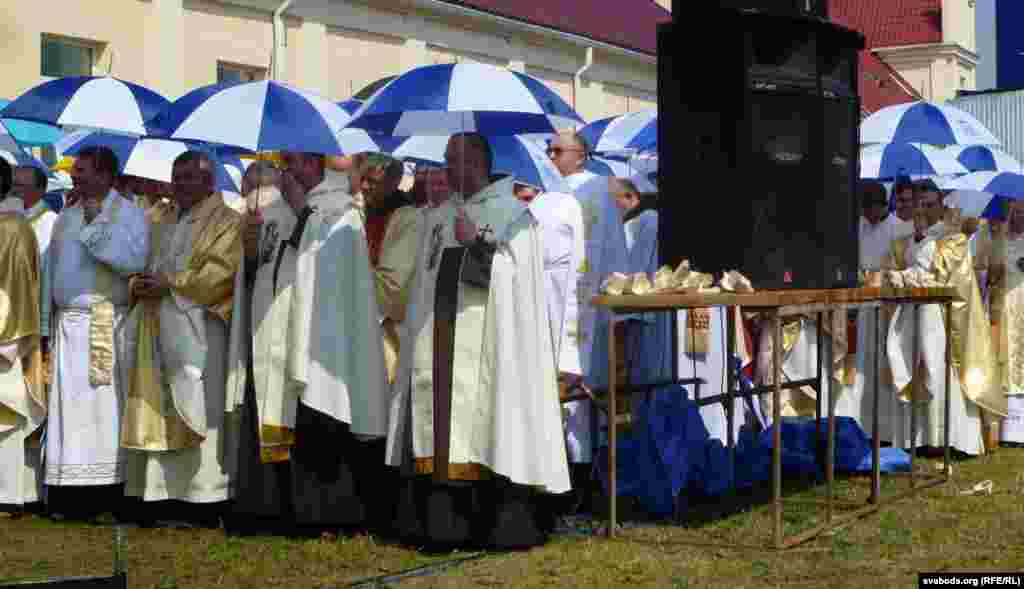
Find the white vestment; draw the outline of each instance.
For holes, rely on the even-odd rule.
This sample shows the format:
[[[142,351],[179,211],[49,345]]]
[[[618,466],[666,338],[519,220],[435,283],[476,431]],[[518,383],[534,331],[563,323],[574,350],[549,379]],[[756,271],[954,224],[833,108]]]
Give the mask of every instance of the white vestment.
[[[253,376],[258,409],[262,408],[274,415],[286,415],[286,421],[294,423],[294,405],[280,406],[285,397],[297,398],[298,392],[288,388],[289,377],[286,371],[287,347],[292,294],[295,278],[297,249],[282,244],[292,236],[298,219],[294,211],[275,188],[265,188],[260,191],[259,207],[263,218],[255,276],[247,277],[245,267],[240,268],[235,285],[235,304],[232,309],[232,324],[242,326],[237,330],[233,329],[230,356],[231,371],[228,381],[228,411],[241,410],[244,403],[247,372],[246,367],[250,347],[243,338],[251,338]],[[281,264],[277,264],[280,246],[286,248],[281,254]],[[255,205],[254,193],[246,197]]]
[[[512,177],[491,184],[468,199],[456,194],[438,207],[427,211],[426,226],[407,314],[409,340],[403,343],[389,428],[387,462],[397,467],[407,460],[431,462],[434,456],[435,332],[435,321],[436,305],[455,314],[453,353],[450,358],[452,374],[449,465],[481,466],[520,485],[530,485],[551,493],[562,493],[571,489],[561,425],[554,350],[544,291],[544,251],[535,217],[512,195]],[[439,281],[440,272],[460,250],[453,231],[458,207],[480,228],[492,231],[486,237],[496,245],[486,285],[465,282],[465,263],[450,280]]]
[[[843,392],[837,401],[836,415],[854,418],[868,435],[872,434],[873,397],[870,393],[875,384],[875,357],[878,356],[880,378],[878,382],[880,400],[893,398],[892,386],[888,376],[888,360],[884,347],[878,347],[875,337],[875,309],[862,309],[857,312],[856,337],[856,371],[853,385],[843,385]],[[890,254],[893,241],[913,234],[913,223],[900,220],[895,214],[890,214],[887,218],[873,226],[863,216],[860,221],[860,268],[864,270],[877,271],[882,269],[884,261]],[[882,432],[891,431],[890,421],[891,415],[880,407],[879,416],[879,427]],[[887,326],[884,315],[880,318],[879,333],[884,343]]]
[[[578,289],[585,252],[582,211],[578,201],[570,195],[551,192],[541,195],[531,202],[529,208],[537,220],[544,249],[545,292],[558,371],[582,376],[582,364],[578,342]]]
[[[1002,422],[1000,442],[1024,443],[1024,273],[1018,265],[1018,260],[1024,258],[1024,236],[1011,236],[1006,239],[1006,263],[1005,296],[1000,324],[1001,338],[1002,387],[1007,395],[1008,415]]]
[[[25,216],[31,225],[35,234],[40,253],[41,312],[41,334],[45,337],[50,336],[50,315],[52,307],[51,285],[49,281],[50,277],[48,270],[50,259],[48,255],[49,248],[57,218],[57,214],[52,211],[47,203],[42,199],[25,212]]]
[[[352,434],[362,438],[382,437],[387,434],[389,398],[374,274],[370,266],[363,217],[350,196],[347,176],[328,172],[323,182],[307,195],[307,205],[315,210],[307,220],[298,251],[289,318],[286,370],[289,389],[296,391],[303,404],[338,421],[349,424]]]
[[[160,359],[173,397],[174,408],[192,431],[204,436],[198,448],[188,448],[166,451],[126,450],[126,495],[149,501],[177,500],[193,503],[211,503],[229,500],[237,455],[231,447],[233,423],[228,422],[225,411],[228,327],[222,320],[202,306],[174,291],[160,299],[160,331],[156,353]],[[150,263],[150,273],[178,273],[186,271],[196,237],[193,230],[200,227],[196,215],[215,203],[202,202],[183,213],[176,224],[157,225],[153,238],[162,240],[160,244],[152,244],[158,255]],[[222,199],[215,193],[207,199]]]
[[[45,415],[31,401],[26,388],[23,369],[23,359],[31,349],[25,345],[26,337],[5,345],[0,345],[0,408],[9,407],[18,415],[18,425],[9,429],[0,428],[0,504],[22,505],[40,500],[41,476],[39,449],[27,447],[26,440],[44,423]],[[9,196],[0,202],[0,212],[24,212],[23,204],[19,198]]]
[[[122,481],[124,461],[119,439],[123,397],[117,366],[125,346],[119,325],[126,315],[129,298],[127,277],[144,269],[148,252],[148,235],[143,211],[113,190],[103,201],[102,210],[90,224],[85,225],[81,204],[63,209],[58,218],[51,241],[48,267],[55,308],[51,346],[52,374],[45,448],[46,485],[82,486],[114,484]],[[93,305],[104,298],[97,290],[97,268],[102,264],[113,272],[110,299],[114,306],[114,354],[111,384],[93,385],[90,379],[90,331]]]
[[[0,428],[0,504],[22,505],[39,501],[42,481],[41,476],[39,448],[29,448],[25,441],[44,423],[45,415],[31,400],[27,390],[22,365],[31,348],[26,345],[26,337],[5,345],[0,345],[0,407],[12,408],[19,417],[18,424],[12,429]]]
[[[610,311],[593,306],[590,302],[593,296],[597,295],[602,281],[613,272],[628,272],[629,264],[621,211],[616,206],[609,189],[609,178],[584,171],[570,175],[565,178],[582,208],[586,248],[585,269],[579,287],[579,342],[585,382],[592,388],[606,388],[608,384],[608,331],[612,319]],[[592,461],[591,416],[589,401],[577,401],[566,404],[567,412],[566,435],[569,448],[569,460],[575,463],[588,463]]]
[[[924,387],[931,399],[918,405],[916,420],[917,431],[913,439],[916,445],[944,447],[944,412],[946,371],[945,366],[946,329],[941,305],[922,305],[918,307],[916,328],[911,305],[901,305],[892,320],[887,337],[886,348],[895,386],[891,391],[900,391],[911,382],[914,365],[923,363],[926,373]],[[950,446],[966,454],[977,455],[984,453],[980,416],[977,405],[967,402],[961,391],[959,376],[955,367],[950,367]],[[909,447],[912,441],[910,429],[910,405],[900,400],[894,392],[891,397],[880,397],[880,413],[890,413],[889,431],[882,430],[881,436],[898,446]],[[931,272],[938,240],[944,235],[945,230],[941,222],[929,229],[922,241],[915,243],[912,237],[906,251],[905,267]],[[918,335],[917,359],[912,356],[914,332]]]

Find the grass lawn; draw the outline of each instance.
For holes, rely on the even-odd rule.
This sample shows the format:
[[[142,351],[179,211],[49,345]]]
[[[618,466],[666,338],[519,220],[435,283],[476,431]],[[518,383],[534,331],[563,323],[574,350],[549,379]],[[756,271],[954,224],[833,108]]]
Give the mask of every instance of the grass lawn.
[[[689,519],[687,525],[638,525],[628,527],[614,540],[572,534],[556,537],[546,546],[526,552],[488,555],[429,576],[407,577],[394,584],[404,587],[660,587],[676,589],[793,587],[874,588],[916,587],[918,571],[1024,571],[1024,449],[1003,449],[992,455],[954,464],[954,484],[928,490],[922,495],[890,506],[879,513],[784,552],[725,547],[726,542],[767,542],[771,531],[770,509],[762,505],[718,518]],[[343,587],[359,580],[448,560],[458,555],[428,555],[367,537],[303,540],[270,537],[234,538],[214,530],[129,529],[127,555],[129,582],[132,587],[162,589],[193,587]],[[44,518],[0,519],[0,583],[54,576],[109,574],[112,565],[111,528],[51,522]],[[788,532],[808,528],[817,518],[813,506],[788,504],[784,522]],[[836,494],[853,499],[867,498],[866,479],[839,480]],[[959,493],[986,479],[994,482],[993,495],[964,496]],[[908,479],[884,479],[884,495],[908,487]],[[792,493],[801,496],[823,495],[822,486]],[[921,459],[918,464],[931,470],[935,461]]]

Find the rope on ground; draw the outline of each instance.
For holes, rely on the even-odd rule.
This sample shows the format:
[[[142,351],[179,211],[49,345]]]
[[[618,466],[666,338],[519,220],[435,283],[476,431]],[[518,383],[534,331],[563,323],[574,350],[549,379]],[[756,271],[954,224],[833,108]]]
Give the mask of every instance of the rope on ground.
[[[487,552],[481,551],[450,559],[416,567],[406,570],[358,580],[347,586],[351,588],[368,589],[386,587],[390,584],[410,578],[436,575],[450,568],[488,556]]]

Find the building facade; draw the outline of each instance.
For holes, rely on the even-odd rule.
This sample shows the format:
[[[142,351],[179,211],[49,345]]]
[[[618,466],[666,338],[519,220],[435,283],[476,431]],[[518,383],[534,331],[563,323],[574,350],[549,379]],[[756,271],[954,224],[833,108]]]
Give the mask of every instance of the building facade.
[[[433,0],[107,0],[14,0],[5,7],[5,31],[0,37],[0,48],[7,57],[4,76],[0,77],[0,97],[12,98],[44,80],[65,75],[110,75],[146,86],[173,100],[195,87],[226,80],[257,80],[275,75],[278,79],[316,92],[334,101],[344,100],[375,81],[422,65],[468,61],[488,63],[532,74],[552,87],[587,120],[656,107],[656,23],[671,18],[666,9],[649,0],[620,0],[610,5],[622,15],[631,15],[631,27],[622,27],[603,3],[523,0],[456,2]]]
[[[862,77],[861,88],[866,110],[871,111],[893,104],[921,99],[936,102],[943,102],[952,98],[961,90],[973,90],[976,86],[976,71],[978,64],[975,23],[976,0],[829,0],[830,17],[839,23],[862,32],[866,38],[867,47],[861,60]]]

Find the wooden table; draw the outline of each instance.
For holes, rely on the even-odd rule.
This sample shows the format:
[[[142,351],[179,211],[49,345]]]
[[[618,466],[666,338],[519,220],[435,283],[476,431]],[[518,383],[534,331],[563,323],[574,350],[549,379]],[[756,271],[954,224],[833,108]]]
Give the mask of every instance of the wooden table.
[[[773,548],[780,549],[791,547],[806,541],[826,530],[874,512],[882,506],[912,495],[923,489],[946,483],[951,475],[949,441],[950,385],[952,357],[950,321],[946,321],[946,369],[944,419],[944,467],[941,475],[915,474],[914,457],[916,449],[916,406],[911,402],[911,435],[909,489],[887,498],[882,498],[880,485],[879,386],[880,309],[883,305],[900,304],[913,306],[915,322],[919,321],[919,306],[927,304],[943,305],[946,317],[950,316],[953,302],[961,299],[953,288],[857,288],[853,289],[766,291],[745,294],[735,293],[626,295],[593,297],[593,304],[607,308],[615,315],[671,311],[712,307],[738,307],[761,314],[771,325],[774,376],[772,385],[755,387],[746,391],[738,391],[731,363],[727,361],[726,390],[721,394],[703,398],[698,404],[724,403],[727,420],[727,441],[731,463],[735,473],[735,453],[733,399],[771,394],[773,401],[772,431],[773,439],[772,468]],[[873,308],[875,336],[872,453],[871,494],[868,503],[840,516],[833,513],[838,500],[834,499],[835,409],[831,375],[821,373],[821,354],[823,350],[825,315]],[[782,524],[783,500],[782,494],[781,429],[780,401],[781,391],[810,385],[817,391],[816,422],[820,428],[824,383],[829,385],[829,395],[825,461],[826,491],[824,522],[806,531],[785,537]],[[816,378],[782,383],[782,318],[798,315],[817,315],[818,371]],[[617,414],[617,379],[611,376],[607,398],[609,433],[608,439],[609,507],[608,537],[614,536],[617,520],[616,502],[617,486],[617,427],[621,416]],[[736,354],[735,315],[731,310],[727,315],[727,347],[730,357]],[[609,375],[616,375],[616,329],[609,329]],[[919,344],[915,323],[914,354],[916,358]]]

